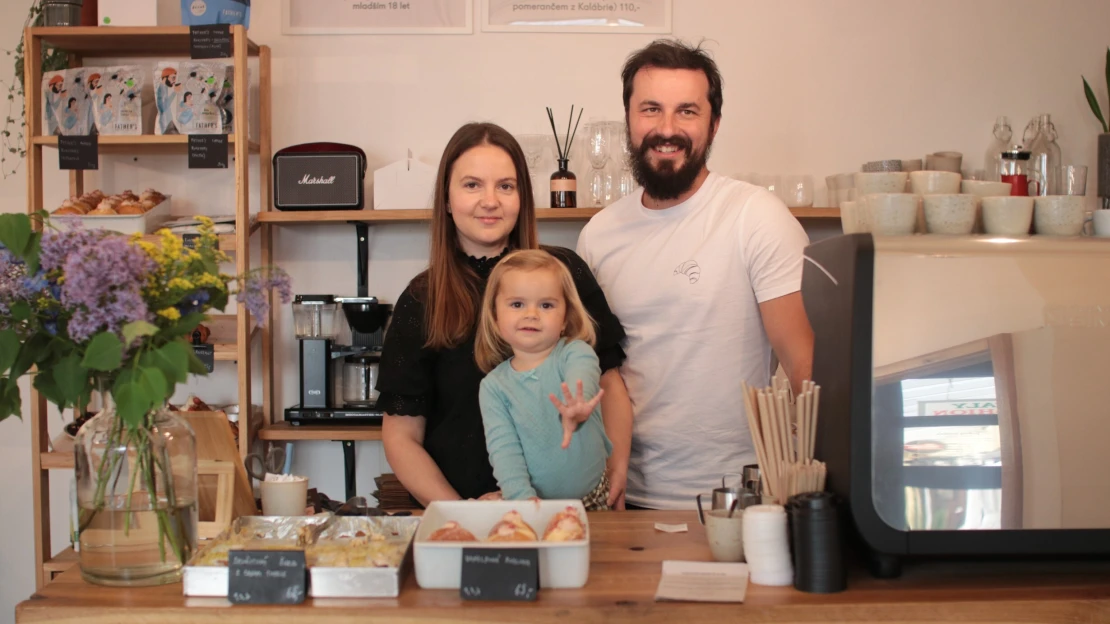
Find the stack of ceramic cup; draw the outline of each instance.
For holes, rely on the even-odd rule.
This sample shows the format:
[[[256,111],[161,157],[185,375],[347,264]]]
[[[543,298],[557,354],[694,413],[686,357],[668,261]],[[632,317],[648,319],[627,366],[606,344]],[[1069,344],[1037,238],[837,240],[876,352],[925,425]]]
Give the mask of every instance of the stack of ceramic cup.
[[[788,538],[787,515],[782,505],[755,505],[744,510],[742,535],[744,555],[749,567],[751,582],[759,585],[774,586],[784,586],[793,584],[794,572]]]

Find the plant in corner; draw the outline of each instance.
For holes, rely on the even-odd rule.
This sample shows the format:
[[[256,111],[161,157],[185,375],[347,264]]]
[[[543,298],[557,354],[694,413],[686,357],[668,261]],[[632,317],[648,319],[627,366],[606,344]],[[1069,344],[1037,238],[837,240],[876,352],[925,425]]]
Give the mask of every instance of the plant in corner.
[[[75,441],[82,574],[93,583],[122,585],[153,584],[176,581],[196,546],[197,498],[195,438],[187,423],[164,408],[167,400],[189,374],[206,374],[186,340],[211,309],[222,309],[233,293],[258,321],[269,311],[269,292],[275,289],[286,302],[290,294],[289,277],[279,269],[265,268],[237,277],[219,273],[219,264],[228,260],[220,251],[211,221],[203,219],[195,249],[184,249],[181,240],[163,229],[158,244],[97,229],[60,232],[52,229],[45,211],[34,215],[0,214],[0,420],[21,414],[22,403],[17,379],[30,371],[35,389],[61,409],[88,404],[94,391],[102,396],[106,408],[82,427]]]
[[[1102,208],[1106,209],[1110,208],[1110,99],[1105,116],[1099,105],[1098,99],[1087,80],[1083,77],[1084,90],[1086,98],[1093,113],[1102,126],[1102,133],[1098,138],[1098,155],[1097,159],[1098,193],[1102,202]],[[1105,72],[1108,94],[1110,94],[1110,46],[1106,51]]]
[[[24,99],[25,95],[24,72],[24,36],[26,28],[32,25],[39,26],[42,22],[41,0],[33,0],[23,27],[20,31],[20,40],[14,50],[4,50],[5,55],[13,58],[13,80],[0,80],[0,90],[6,98],[7,110],[3,113],[4,119],[3,128],[0,132],[0,174],[4,179],[15,174],[26,153],[26,125]],[[42,53],[42,72],[48,72],[69,68],[69,54],[64,50],[44,45]],[[15,164],[9,165],[9,160],[14,160]]]

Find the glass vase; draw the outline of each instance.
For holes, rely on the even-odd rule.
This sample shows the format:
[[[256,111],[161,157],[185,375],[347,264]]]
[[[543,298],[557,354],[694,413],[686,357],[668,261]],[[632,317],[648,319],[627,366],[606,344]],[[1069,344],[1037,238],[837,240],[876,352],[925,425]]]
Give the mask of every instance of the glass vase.
[[[195,435],[187,422],[170,411],[160,410],[147,414],[139,427],[128,427],[110,407],[88,421],[75,437],[75,460],[79,523],[80,567],[85,580],[100,585],[123,586],[159,585],[180,580],[183,568],[195,551],[197,540],[197,461]]]

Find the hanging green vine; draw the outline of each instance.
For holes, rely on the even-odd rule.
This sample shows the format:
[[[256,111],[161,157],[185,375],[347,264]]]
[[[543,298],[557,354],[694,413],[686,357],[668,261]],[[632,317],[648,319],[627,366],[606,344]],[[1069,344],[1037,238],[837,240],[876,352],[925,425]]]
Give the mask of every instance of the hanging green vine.
[[[27,27],[32,25],[39,26],[42,20],[41,0],[33,0],[22,30],[19,43],[14,50],[4,50],[6,56],[13,58],[13,78],[9,80],[0,79],[0,93],[6,91],[7,109],[5,113],[3,128],[0,132],[0,174],[5,178],[15,174],[26,155],[27,139],[26,135],[24,67],[24,34]],[[68,68],[69,52],[44,45],[42,53],[42,71],[47,72]]]

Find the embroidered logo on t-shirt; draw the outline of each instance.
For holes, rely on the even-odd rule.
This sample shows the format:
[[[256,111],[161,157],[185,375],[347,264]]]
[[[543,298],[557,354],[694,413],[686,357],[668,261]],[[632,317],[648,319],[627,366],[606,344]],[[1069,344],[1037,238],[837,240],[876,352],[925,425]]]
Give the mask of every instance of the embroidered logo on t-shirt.
[[[689,260],[682,263],[674,270],[673,275],[677,275],[681,274],[687,277],[691,284],[697,283],[700,277],[700,267],[697,262],[693,260]]]

